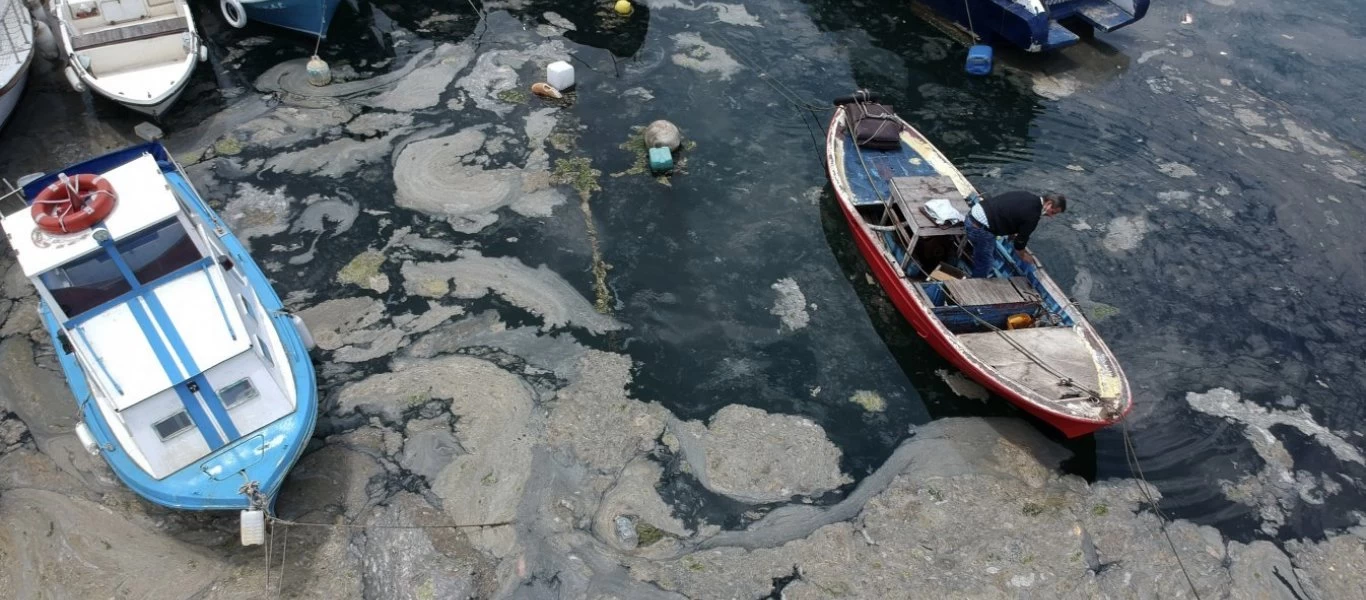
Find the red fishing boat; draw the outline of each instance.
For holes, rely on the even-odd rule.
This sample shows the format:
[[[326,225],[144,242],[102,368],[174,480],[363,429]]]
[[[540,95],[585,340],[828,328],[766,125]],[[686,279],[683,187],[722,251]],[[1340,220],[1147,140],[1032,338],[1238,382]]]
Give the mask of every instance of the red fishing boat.
[[[1019,260],[1012,247],[998,240],[988,278],[966,278],[972,256],[962,221],[980,197],[971,184],[924,136],[867,93],[840,99],[827,132],[826,164],[829,177],[859,249],[883,289],[921,337],[971,379],[1073,438],[1118,422],[1132,408],[1131,390],[1117,361],[1092,326],[1044,270]]]

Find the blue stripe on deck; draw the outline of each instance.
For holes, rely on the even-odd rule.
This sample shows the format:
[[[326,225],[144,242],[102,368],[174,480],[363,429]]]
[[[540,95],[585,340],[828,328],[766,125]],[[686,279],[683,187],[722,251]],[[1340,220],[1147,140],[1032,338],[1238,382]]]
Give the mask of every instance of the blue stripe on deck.
[[[221,398],[210,382],[202,375],[204,374],[195,375],[194,380],[198,382],[200,388],[200,392],[214,417],[230,440],[236,440],[242,437],[232,421],[230,416],[227,412]]]
[[[211,450],[217,450],[227,443],[215,428],[214,423],[202,409],[198,399],[181,384],[184,380],[181,371],[176,365],[141,304],[134,300],[126,302],[144,337],[149,344],[195,426]],[[159,301],[148,288],[143,287],[111,241],[107,238],[99,244],[110,257],[132,288],[132,292],[146,302],[181,361],[186,373],[198,373],[191,356]],[[229,419],[222,424],[224,432],[235,438],[239,437]],[[220,401],[218,409],[223,410]],[[201,391],[207,386],[201,385]]]
[[[894,177],[921,176],[931,176],[939,174],[925,159],[903,141],[898,150],[874,150],[855,146],[852,137],[846,134],[839,140],[844,146],[844,167],[845,175],[854,194],[853,203],[861,205],[879,204],[891,194],[890,179]],[[916,164],[911,161],[918,158]]]
[[[191,380],[198,383],[200,392],[219,426],[230,440],[235,440],[241,437],[213,388],[203,376],[191,353],[159,299],[154,293],[146,293],[144,298],[165,335]]]

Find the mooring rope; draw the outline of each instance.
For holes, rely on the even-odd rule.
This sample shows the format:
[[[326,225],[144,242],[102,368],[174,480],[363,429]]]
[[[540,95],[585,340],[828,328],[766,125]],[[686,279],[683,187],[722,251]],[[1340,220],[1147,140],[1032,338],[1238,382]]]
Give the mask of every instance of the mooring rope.
[[[423,529],[455,529],[492,527],[505,526],[515,524],[516,520],[509,520],[483,523],[463,524],[437,524],[415,525],[361,525],[346,523],[333,523],[294,521],[270,516],[266,518],[273,524],[280,524],[286,526],[299,526],[340,529],[357,530],[382,529],[402,529],[406,530]]]
[[[1125,447],[1126,458],[1132,473],[1138,477],[1140,490],[1146,500],[1158,518],[1160,523],[1159,528],[1166,540],[1170,549],[1196,600],[1200,600],[1201,597],[1169,533],[1167,525],[1171,520],[1159,506],[1157,500],[1153,498],[1148,488],[1151,484],[1147,481],[1140,464],[1135,446],[1126,419],[1121,424],[1122,434]]]

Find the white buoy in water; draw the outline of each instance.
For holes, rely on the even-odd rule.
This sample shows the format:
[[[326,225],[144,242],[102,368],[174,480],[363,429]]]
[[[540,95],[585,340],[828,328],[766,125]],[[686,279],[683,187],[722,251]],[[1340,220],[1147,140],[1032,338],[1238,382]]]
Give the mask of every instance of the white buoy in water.
[[[307,62],[306,68],[308,81],[311,85],[320,87],[328,85],[331,81],[331,76],[330,69],[326,61],[315,55]]]
[[[575,78],[574,67],[566,61],[557,61],[547,65],[547,75],[546,82],[551,86],[563,92],[568,90],[574,86],[575,82]]]
[[[264,511],[260,510],[242,510],[240,514],[240,522],[241,544],[245,546],[258,545],[264,544],[265,540],[265,530]]]
[[[658,120],[649,124],[644,131],[644,137],[647,148],[667,148],[672,151],[677,151],[681,144],[681,133],[677,126],[666,120]]]

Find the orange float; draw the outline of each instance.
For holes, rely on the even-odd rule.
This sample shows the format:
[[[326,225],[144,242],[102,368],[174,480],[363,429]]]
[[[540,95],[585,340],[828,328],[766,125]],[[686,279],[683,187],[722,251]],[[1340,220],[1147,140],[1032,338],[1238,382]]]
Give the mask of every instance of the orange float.
[[[100,175],[84,174],[69,176],[62,174],[58,180],[42,190],[33,201],[31,215],[38,227],[47,232],[61,234],[84,231],[105,218],[113,211],[118,197],[111,184]]]

